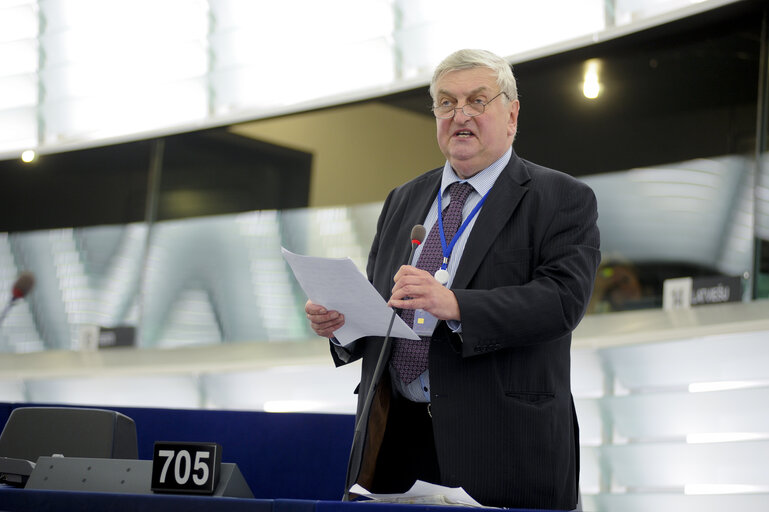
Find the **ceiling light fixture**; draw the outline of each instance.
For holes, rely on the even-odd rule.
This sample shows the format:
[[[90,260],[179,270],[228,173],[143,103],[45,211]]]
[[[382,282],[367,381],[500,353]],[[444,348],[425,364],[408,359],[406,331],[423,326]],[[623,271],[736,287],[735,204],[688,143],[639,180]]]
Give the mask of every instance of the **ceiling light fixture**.
[[[584,96],[589,99],[597,99],[603,89],[603,85],[600,82],[599,76],[601,65],[600,61],[597,59],[591,59],[585,62],[584,80],[582,84],[582,91]]]
[[[25,163],[30,163],[36,160],[37,156],[36,152],[33,150],[26,150],[22,152],[21,156],[21,160]]]

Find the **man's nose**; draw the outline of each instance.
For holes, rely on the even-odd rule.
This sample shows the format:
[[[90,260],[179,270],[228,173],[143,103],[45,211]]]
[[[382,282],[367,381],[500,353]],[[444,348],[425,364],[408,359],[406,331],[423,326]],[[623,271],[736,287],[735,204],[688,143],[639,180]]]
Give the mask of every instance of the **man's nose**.
[[[464,123],[469,120],[472,116],[468,116],[465,112],[463,107],[461,108],[456,108],[454,116],[454,120],[459,123]]]

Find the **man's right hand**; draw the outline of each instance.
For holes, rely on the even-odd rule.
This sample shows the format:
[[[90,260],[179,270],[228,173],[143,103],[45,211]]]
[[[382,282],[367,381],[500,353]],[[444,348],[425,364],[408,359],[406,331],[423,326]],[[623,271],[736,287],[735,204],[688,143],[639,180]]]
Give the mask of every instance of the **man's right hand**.
[[[328,311],[325,307],[315,304],[308,300],[305,305],[305,311],[311,327],[314,332],[319,336],[326,338],[332,338],[335,331],[341,328],[344,324],[344,316],[337,311]]]

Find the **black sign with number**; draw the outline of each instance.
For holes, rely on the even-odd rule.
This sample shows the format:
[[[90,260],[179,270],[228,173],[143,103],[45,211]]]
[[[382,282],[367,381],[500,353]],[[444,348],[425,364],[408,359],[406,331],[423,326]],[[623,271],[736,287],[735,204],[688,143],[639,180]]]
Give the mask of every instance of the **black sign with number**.
[[[219,481],[221,465],[221,445],[214,443],[155,442],[154,447],[152,469],[151,489],[155,492],[174,493],[213,494]]]

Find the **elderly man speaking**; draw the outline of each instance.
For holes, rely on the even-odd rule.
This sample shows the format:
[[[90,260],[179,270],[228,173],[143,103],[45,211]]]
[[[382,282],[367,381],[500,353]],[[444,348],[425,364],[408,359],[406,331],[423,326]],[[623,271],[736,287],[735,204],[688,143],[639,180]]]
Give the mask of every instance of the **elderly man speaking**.
[[[331,339],[331,354],[338,366],[362,359],[357,420],[363,434],[352,450],[346,486],[359,483],[372,492],[395,493],[407,491],[416,480],[463,488],[482,505],[523,508],[574,509],[577,503],[579,464],[578,426],[570,385],[570,348],[572,332],[585,314],[600,258],[596,199],[589,186],[567,175],[520,158],[513,149],[520,110],[516,82],[509,64],[502,58],[483,50],[461,50],[447,57],[436,69],[430,86],[439,146],[447,162],[393,190],[384,202],[367,265],[368,280],[420,336],[420,341],[397,339],[385,351],[386,370],[375,373],[383,339],[369,336],[341,348],[332,333],[344,324],[344,315],[308,301],[304,309],[315,333]],[[414,225],[423,224],[428,234],[408,266],[410,231]]]

